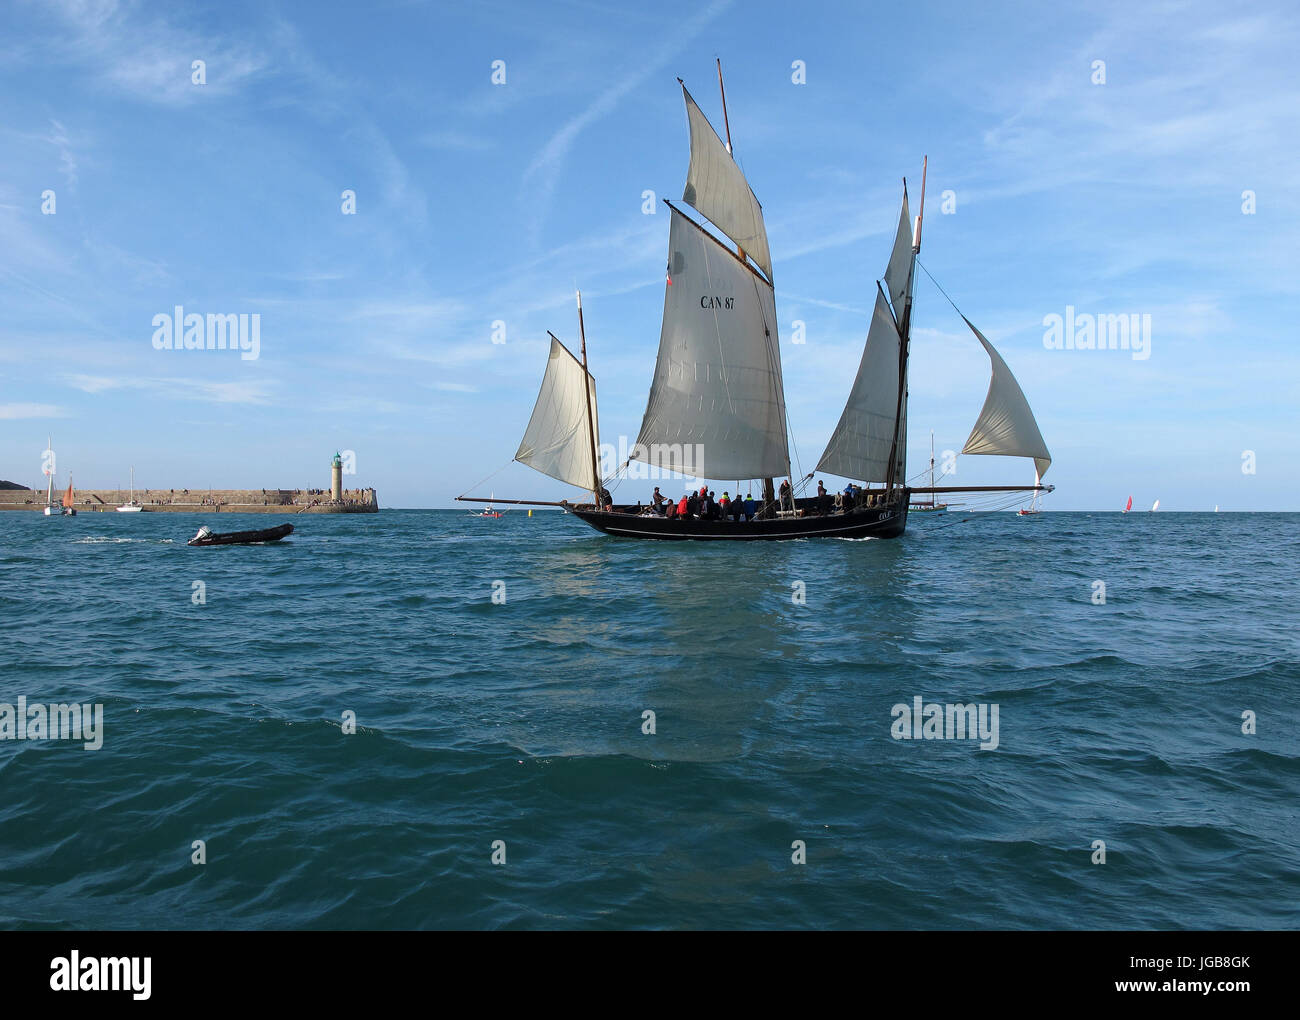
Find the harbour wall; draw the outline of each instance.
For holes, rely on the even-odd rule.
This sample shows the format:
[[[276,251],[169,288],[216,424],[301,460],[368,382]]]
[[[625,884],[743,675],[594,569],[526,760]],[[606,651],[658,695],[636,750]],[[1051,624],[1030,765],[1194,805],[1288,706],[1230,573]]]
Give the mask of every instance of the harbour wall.
[[[215,512],[288,514],[301,513],[373,513],[379,510],[376,491],[371,489],[344,489],[342,502],[332,503],[329,489],[260,489],[256,490],[160,489],[135,489],[135,498],[145,512],[211,513]],[[78,512],[113,512],[132,497],[129,490],[74,489],[74,506]],[[0,490],[0,510],[42,510],[46,504],[46,490]],[[54,497],[56,503],[61,502],[62,492],[56,489]]]

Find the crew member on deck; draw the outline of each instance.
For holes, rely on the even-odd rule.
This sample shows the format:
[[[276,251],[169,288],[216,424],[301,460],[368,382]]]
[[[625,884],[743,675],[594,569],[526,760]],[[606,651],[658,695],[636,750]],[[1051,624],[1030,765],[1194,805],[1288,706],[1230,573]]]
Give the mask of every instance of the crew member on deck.
[[[829,513],[833,502],[825,487],[823,482],[819,479],[817,488],[818,506],[818,512],[824,516]]]

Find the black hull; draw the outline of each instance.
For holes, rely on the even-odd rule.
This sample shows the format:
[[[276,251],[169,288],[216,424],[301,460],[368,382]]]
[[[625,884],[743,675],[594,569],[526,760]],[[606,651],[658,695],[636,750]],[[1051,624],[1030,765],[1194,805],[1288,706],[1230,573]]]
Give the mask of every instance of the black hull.
[[[294,526],[290,524],[284,524],[273,528],[220,534],[210,534],[201,538],[192,538],[187,544],[191,546],[211,546],[259,544],[279,541],[293,532]]]
[[[901,506],[862,508],[844,513],[744,522],[672,518],[640,515],[644,508],[616,506],[607,511],[597,511],[589,505],[570,508],[570,512],[595,529],[611,536],[626,538],[672,540],[786,540],[804,538],[896,538],[903,534],[906,526],[907,508],[905,499]]]

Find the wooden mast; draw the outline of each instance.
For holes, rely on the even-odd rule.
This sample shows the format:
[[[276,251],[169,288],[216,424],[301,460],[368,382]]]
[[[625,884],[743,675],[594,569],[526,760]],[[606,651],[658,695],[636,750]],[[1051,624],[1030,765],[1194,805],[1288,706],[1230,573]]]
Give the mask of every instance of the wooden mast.
[[[907,289],[907,297],[900,326],[899,376],[895,422],[886,479],[886,500],[892,500],[892,491],[897,481],[897,461],[899,437],[903,414],[903,402],[906,392],[906,378],[910,341],[910,321],[912,305],[912,286],[916,257],[920,250],[921,228],[923,217],[928,156],[923,158],[923,176],[920,206],[916,221]],[[904,186],[906,194],[906,180]]]
[[[729,125],[729,119],[726,106],[725,89],[722,72],[720,58],[715,58],[721,99],[727,150],[734,160],[734,154]],[[760,518],[772,516],[776,498],[774,479],[770,478],[763,478],[763,507],[758,514]],[[746,264],[746,254],[743,248],[737,243],[736,248],[737,254],[741,262]],[[787,476],[790,472],[789,466],[787,462]]]
[[[577,305],[580,331],[581,360],[584,371],[584,390],[593,474],[593,493],[595,505],[598,510],[604,509],[601,500],[601,480],[598,464],[595,430],[591,403],[590,384],[585,337],[585,329],[580,290],[576,290]]]

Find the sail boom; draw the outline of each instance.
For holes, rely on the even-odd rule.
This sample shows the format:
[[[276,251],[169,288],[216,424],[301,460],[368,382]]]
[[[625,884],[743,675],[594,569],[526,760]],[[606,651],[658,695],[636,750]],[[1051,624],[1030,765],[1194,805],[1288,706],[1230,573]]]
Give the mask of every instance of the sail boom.
[[[772,282],[757,269],[745,258],[728,247],[718,238],[703,226],[681,210],[670,200],[666,198],[661,200],[674,212],[681,216],[684,221],[697,229],[708,239],[750,273],[762,284],[769,288],[773,288]]]
[[[1027,492],[1050,493],[1055,489],[1055,485],[1045,485],[1027,486],[1023,485],[991,486],[970,485],[964,486],[926,486],[920,487],[908,486],[908,492],[913,493],[934,493],[938,494],[947,493],[974,492]]]
[[[492,504],[524,505],[533,506],[567,506],[572,505],[567,501],[548,501],[517,499],[507,499],[496,497],[475,497],[463,495],[454,497],[455,501],[462,501]]]

